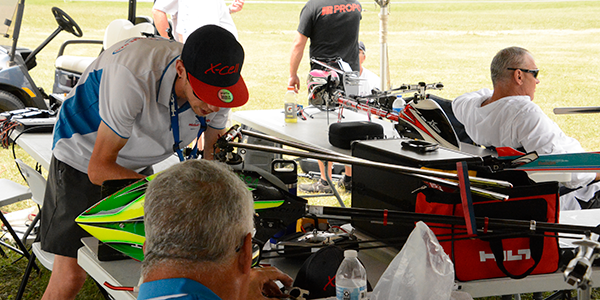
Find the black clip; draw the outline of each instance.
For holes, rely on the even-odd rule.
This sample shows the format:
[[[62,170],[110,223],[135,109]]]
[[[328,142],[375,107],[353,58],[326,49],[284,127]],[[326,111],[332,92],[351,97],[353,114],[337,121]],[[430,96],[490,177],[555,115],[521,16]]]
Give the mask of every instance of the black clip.
[[[405,140],[401,142],[402,147],[408,150],[415,151],[421,153],[431,152],[437,150],[439,146],[437,143],[421,140]]]
[[[179,145],[180,145],[181,141],[177,142],[175,142],[173,146],[173,151],[176,152],[181,149]]]

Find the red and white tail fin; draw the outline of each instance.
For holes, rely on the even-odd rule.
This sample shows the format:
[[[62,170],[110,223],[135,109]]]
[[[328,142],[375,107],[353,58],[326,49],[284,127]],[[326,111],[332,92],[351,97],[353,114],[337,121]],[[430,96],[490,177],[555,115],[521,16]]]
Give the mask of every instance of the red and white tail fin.
[[[514,156],[521,156],[526,154],[511,147],[498,147],[496,148],[495,148],[497,153],[499,157]]]
[[[430,99],[423,99],[416,104],[410,101],[399,115],[399,122],[409,126],[421,136],[423,140],[437,143],[443,147],[451,149],[460,150],[460,146],[458,138],[447,116],[440,106],[434,101]],[[402,132],[398,132],[402,135]]]

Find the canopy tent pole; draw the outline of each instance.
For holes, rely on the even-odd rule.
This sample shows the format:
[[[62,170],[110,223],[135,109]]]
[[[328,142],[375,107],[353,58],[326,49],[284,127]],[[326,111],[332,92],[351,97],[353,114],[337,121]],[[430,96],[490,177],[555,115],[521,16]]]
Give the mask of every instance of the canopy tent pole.
[[[388,55],[387,40],[387,28],[389,12],[389,0],[375,0],[376,3],[381,7],[379,15],[380,21],[380,30],[379,34],[380,40],[380,69],[381,89],[385,91],[389,90],[390,86],[389,65]]]

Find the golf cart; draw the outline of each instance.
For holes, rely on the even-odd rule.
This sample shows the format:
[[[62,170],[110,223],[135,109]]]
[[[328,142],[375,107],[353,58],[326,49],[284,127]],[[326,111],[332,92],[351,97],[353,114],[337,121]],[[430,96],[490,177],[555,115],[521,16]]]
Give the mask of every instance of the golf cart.
[[[0,17],[3,21],[0,26],[0,32],[12,45],[0,45],[0,112],[21,109],[27,107],[33,107],[41,109],[48,109],[56,103],[44,92],[42,88],[38,87],[30,76],[29,71],[37,65],[36,60],[36,55],[55,37],[64,30],[78,37],[83,35],[82,30],[72,18],[59,8],[53,7],[52,12],[58,24],[58,28],[43,42],[34,50],[17,47],[24,7],[24,0],[0,0]]]
[[[80,57],[64,55],[65,49],[68,45],[87,44],[98,44],[103,46],[102,50],[118,41],[135,36],[144,36],[155,33],[151,17],[135,17],[136,9],[136,0],[129,0],[128,20],[114,20],[108,27],[103,40],[85,40],[81,39],[65,41],[60,48],[56,62],[53,90],[51,95],[46,94],[42,88],[37,86],[28,72],[36,66],[36,55],[56,37],[63,30],[81,38],[83,34],[81,28],[68,14],[56,7],[52,7],[52,13],[59,27],[34,50],[17,46],[24,10],[25,0],[0,0],[0,20],[4,20],[0,23],[0,33],[4,38],[0,40],[0,112],[22,109],[26,107],[31,107],[43,110],[53,110],[59,106],[63,95],[69,92],[76,83],[87,66],[93,61],[96,57]],[[143,23],[138,26],[133,24]]]

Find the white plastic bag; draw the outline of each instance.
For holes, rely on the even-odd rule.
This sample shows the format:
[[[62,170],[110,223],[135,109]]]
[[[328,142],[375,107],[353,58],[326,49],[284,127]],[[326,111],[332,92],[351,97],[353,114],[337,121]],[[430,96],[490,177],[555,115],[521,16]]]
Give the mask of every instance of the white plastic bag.
[[[451,298],[454,282],[454,265],[439,243],[435,235],[426,224],[420,221],[416,225],[402,249],[391,262],[379,280],[372,293],[370,300],[428,300],[432,299],[441,300],[447,300]]]

